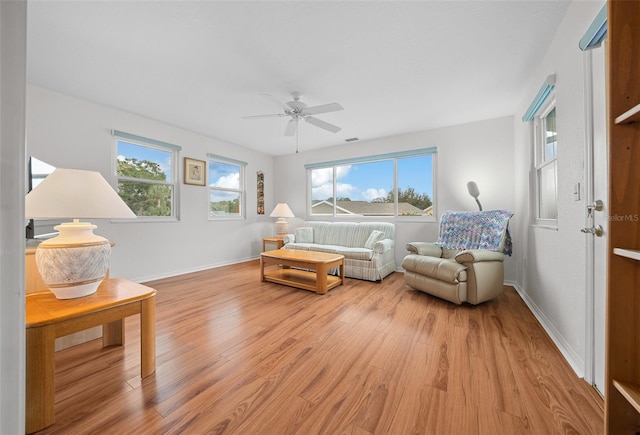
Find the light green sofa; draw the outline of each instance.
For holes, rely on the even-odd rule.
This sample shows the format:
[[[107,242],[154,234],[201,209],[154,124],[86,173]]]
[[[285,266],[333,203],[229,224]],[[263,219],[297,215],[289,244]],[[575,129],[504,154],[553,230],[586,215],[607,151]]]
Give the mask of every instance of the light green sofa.
[[[396,270],[394,246],[395,242],[395,224],[383,222],[340,222],[308,221],[296,228],[295,233],[286,235],[284,241],[284,249],[300,249],[341,254],[345,256],[345,276],[352,278],[374,281],[379,281]]]

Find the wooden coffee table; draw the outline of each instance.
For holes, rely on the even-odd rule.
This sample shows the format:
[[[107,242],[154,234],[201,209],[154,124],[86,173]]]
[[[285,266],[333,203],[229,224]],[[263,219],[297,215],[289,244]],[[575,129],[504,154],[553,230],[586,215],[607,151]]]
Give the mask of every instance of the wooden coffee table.
[[[279,249],[261,253],[261,280],[290,286],[315,292],[319,294],[326,294],[328,290],[344,283],[344,255],[292,249]],[[339,266],[341,276],[328,276],[328,269]],[[283,268],[265,271],[265,266],[282,264]]]

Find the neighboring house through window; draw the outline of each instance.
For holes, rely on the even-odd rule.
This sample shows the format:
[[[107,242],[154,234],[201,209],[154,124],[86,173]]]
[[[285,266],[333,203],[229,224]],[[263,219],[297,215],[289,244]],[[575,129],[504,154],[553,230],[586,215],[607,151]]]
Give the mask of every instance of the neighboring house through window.
[[[434,186],[435,148],[424,149],[307,165],[310,204],[308,204],[311,215],[345,217],[350,215],[355,216],[428,217],[432,218],[434,214]]]
[[[115,138],[115,153],[116,173],[119,195],[137,216],[157,220],[178,218],[177,183],[177,170],[178,154],[181,147],[163,142],[114,130],[112,133]]]
[[[209,206],[209,219],[234,218],[243,218],[245,215],[245,170],[247,163],[232,159],[212,154],[208,154],[209,161],[208,166]]]

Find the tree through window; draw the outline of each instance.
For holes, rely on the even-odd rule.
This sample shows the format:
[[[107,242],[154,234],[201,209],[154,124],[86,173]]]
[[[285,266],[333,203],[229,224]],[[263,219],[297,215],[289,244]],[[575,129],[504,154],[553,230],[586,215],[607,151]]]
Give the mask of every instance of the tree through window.
[[[166,148],[144,144],[134,140],[117,139],[116,144],[116,171],[119,195],[138,217],[176,217],[176,171],[177,149]]]

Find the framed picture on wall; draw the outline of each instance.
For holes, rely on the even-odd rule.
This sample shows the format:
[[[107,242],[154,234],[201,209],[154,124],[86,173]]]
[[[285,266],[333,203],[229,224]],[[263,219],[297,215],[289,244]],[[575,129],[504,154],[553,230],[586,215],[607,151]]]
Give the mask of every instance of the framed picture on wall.
[[[186,157],[184,159],[184,184],[206,186],[206,161],[194,159]]]

